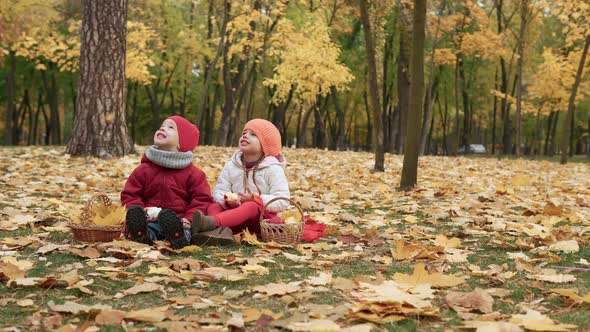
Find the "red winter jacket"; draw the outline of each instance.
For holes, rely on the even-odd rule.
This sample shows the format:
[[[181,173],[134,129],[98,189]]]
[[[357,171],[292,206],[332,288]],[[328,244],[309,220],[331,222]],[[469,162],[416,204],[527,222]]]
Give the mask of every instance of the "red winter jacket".
[[[144,155],[139,166],[130,175],[121,194],[121,202],[127,208],[136,204],[142,207],[157,207],[169,209],[177,213],[179,217],[192,221],[194,211],[199,210],[206,213],[208,207],[212,202],[211,190],[204,172],[192,164],[183,169],[174,169],[162,167],[153,163]]]

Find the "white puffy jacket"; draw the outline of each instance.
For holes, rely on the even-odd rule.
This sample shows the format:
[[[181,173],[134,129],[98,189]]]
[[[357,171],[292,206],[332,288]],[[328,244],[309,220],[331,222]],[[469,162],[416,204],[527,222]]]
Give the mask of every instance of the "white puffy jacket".
[[[263,159],[259,164],[249,171],[247,173],[241,159],[242,152],[238,151],[232,157],[225,165],[213,190],[213,198],[215,202],[220,204],[226,209],[224,196],[227,192],[240,193],[246,193],[244,177],[246,176],[247,182],[247,186],[251,192],[260,195],[265,206],[272,198],[280,197],[290,198],[290,193],[287,179],[284,171],[286,163],[284,156],[280,155],[278,157],[268,156]],[[266,210],[270,212],[277,213],[285,210],[289,205],[289,201],[285,200],[277,200],[269,205]]]

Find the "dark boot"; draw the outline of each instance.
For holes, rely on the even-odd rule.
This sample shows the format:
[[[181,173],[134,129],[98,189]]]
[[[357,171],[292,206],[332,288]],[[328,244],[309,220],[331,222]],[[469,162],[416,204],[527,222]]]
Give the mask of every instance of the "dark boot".
[[[158,215],[157,220],[161,227],[163,233],[165,237],[170,243],[173,249],[179,249],[189,245],[189,241],[187,239],[185,235],[184,228],[182,221],[177,215],[176,213],[168,209],[162,209]]]
[[[126,213],[125,224],[125,237],[131,241],[143,243],[152,245],[152,242],[149,237],[147,225],[147,217],[142,207],[138,205],[133,205],[128,209]]]
[[[227,245],[231,245],[235,243],[232,230],[229,228],[224,226],[220,226],[210,231],[202,232],[194,234],[191,239],[191,243],[197,245],[215,245],[220,246]]]
[[[198,233],[214,230],[217,227],[215,222],[215,218],[211,216],[205,216],[201,211],[197,210],[193,215],[193,220],[191,225],[192,231],[193,236]]]

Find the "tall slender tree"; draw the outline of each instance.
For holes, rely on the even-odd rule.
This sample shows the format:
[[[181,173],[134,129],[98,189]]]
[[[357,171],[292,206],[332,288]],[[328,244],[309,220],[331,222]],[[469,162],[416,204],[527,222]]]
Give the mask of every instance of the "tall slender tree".
[[[370,102],[373,109],[374,133],[375,159],[374,171],[384,171],[384,143],[383,126],[380,101],[379,102],[377,73],[376,66],[375,47],[370,22],[368,10],[367,0],[359,0],[361,16],[365,38],[366,51],[367,55]]]
[[[590,34],[587,35],[584,43],[584,47],[582,53],[571,94],[569,99],[567,115],[567,119],[564,124],[564,128],[562,137],[561,142],[561,154],[560,163],[563,164],[567,163],[568,155],[568,151],[572,137],[571,136],[571,124],[575,108],[577,91],[581,81],[585,62],[588,52],[590,45]]]
[[[73,155],[89,155],[104,158],[124,155],[134,150],[129,139],[125,116],[126,90],[125,68],[126,40],[127,0],[96,1],[87,0],[83,2],[83,16],[81,38],[80,65],[80,73],[76,106],[77,113],[71,138],[67,147],[66,152]]]
[[[426,0],[415,0],[414,5],[413,30],[412,47],[412,56],[410,62],[410,111],[408,115],[407,130],[407,138],[404,151],[404,158],[400,186],[400,188],[406,190],[417,184],[417,174],[419,150],[420,124],[423,105],[424,83],[424,49],[426,14]]]

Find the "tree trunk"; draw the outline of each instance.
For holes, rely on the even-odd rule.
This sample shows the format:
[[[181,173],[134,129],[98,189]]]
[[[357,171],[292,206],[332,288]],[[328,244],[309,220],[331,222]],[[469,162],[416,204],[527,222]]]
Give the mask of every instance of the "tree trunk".
[[[492,121],[492,128],[491,132],[492,136],[492,141],[491,154],[495,156],[496,148],[496,129],[498,98],[497,96],[494,96],[493,100]],[[498,85],[497,87],[498,72],[496,67],[495,76],[495,88],[497,91]]]
[[[523,90],[522,81],[522,74],[523,70],[525,36],[526,24],[528,8],[528,0],[521,0],[521,9],[520,14],[521,18],[519,35],[518,48],[517,71],[518,82],[517,85],[517,115],[516,122],[517,120],[516,137],[516,156],[521,156],[522,124],[522,88]]]
[[[410,98],[410,111],[408,116],[407,131],[408,134],[404,151],[404,158],[400,184],[400,188],[406,190],[411,188],[417,184],[417,174],[419,150],[420,123],[423,105],[424,83],[424,46],[425,32],[426,10],[426,0],[414,0],[414,6],[412,52],[410,64],[410,71],[411,75],[410,84],[411,89]]]
[[[550,147],[548,155],[551,156],[555,155],[556,151],[557,144],[556,143],[556,130],[559,119],[559,116],[561,112],[556,112],[554,117],[553,120],[551,132],[551,140]]]
[[[574,84],[572,90],[569,100],[568,104],[567,119],[564,125],[564,129],[562,137],[561,147],[562,147],[560,163],[563,164],[567,163],[568,155],[568,150],[571,139],[571,123],[573,118],[573,114],[575,107],[575,101],[577,93],[578,88],[581,80],[586,58],[590,44],[590,35],[588,35],[585,40],[584,48],[581,57],[579,65],[577,71]]]
[[[4,145],[13,145],[17,143],[14,140],[14,129],[16,128],[16,124],[14,121],[14,116],[16,115],[15,92],[16,66],[16,58],[15,51],[10,50],[7,58],[9,63],[9,68],[8,72],[6,76],[7,96],[7,102],[8,102],[6,115],[5,119],[4,140]]]
[[[125,116],[126,89],[125,68],[126,38],[127,0],[98,1],[84,0],[83,5],[83,17],[81,39],[80,66],[80,76],[78,88],[77,108],[78,112],[71,137],[67,147],[66,152],[72,155],[89,155],[104,158],[119,156],[132,152],[133,148],[129,139]]]
[[[398,86],[398,108],[399,114],[397,142],[397,153],[404,153],[405,144],[407,136],[407,120],[410,109],[410,81],[409,77],[410,73],[409,66],[411,52],[412,30],[412,14],[408,5],[402,2],[400,10],[400,50],[398,56],[398,66],[397,70]]]
[[[461,87],[461,94],[463,106],[463,131],[461,137],[460,144],[465,147],[465,153],[468,154],[469,152],[468,146],[469,146],[471,139],[471,114],[469,100],[466,83],[464,65],[463,61],[463,57],[461,53],[457,54],[458,62],[458,70],[459,78],[458,76],[459,83]]]
[[[556,112],[555,111],[551,111],[548,118],[547,123],[547,131],[545,136],[544,155],[548,155],[549,149],[550,136],[552,127],[553,119],[554,116]]]
[[[341,108],[338,99],[337,92],[337,88],[334,86],[331,87],[331,92],[334,103],[335,109],[337,114],[338,124],[338,129],[336,143],[336,150],[344,150],[345,146],[345,114]]]
[[[378,92],[378,85],[376,63],[374,36],[371,28],[367,4],[367,0],[359,0],[362,21],[365,37],[366,51],[367,53],[369,88],[371,106],[373,110],[374,132],[375,160],[374,170],[380,172],[384,171],[384,142],[382,116]]]
[[[424,112],[424,116],[420,138],[419,150],[420,154],[424,154],[426,135],[430,133],[430,119],[432,116],[432,110],[431,112],[434,90],[436,83],[434,71],[435,71],[434,61],[435,57],[435,53],[438,41],[438,36],[440,29],[440,20],[443,15],[446,4],[446,0],[442,0],[437,18],[436,28],[434,36],[429,65],[429,72],[428,87],[426,91],[426,95]]]

